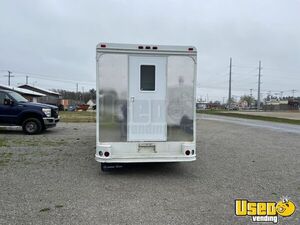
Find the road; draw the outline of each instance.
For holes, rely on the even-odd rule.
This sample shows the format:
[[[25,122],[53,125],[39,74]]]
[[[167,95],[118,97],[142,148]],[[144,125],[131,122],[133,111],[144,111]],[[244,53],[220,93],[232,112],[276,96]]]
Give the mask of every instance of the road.
[[[289,119],[300,120],[300,111],[296,111],[297,110],[293,111],[273,111],[269,112],[261,111],[260,112],[254,111],[223,111],[223,113],[235,113],[239,114],[254,115],[270,117],[274,117],[281,118]]]
[[[300,126],[298,125],[293,125],[282,123],[266,122],[268,121],[242,119],[238,118],[231,117],[225,116],[217,116],[211,115],[201,114],[197,116],[199,117],[198,118],[203,120],[216,121],[228,123],[237,124],[237,125],[255,127],[261,128],[274,131],[283,132],[288,132],[293,133],[300,134]]]
[[[94,161],[95,141],[95,123],[60,123],[58,127],[38,136],[24,136],[19,130],[4,131],[0,129],[0,138],[2,142],[0,149],[0,224],[120,224],[189,224],[252,224],[250,218],[239,218],[234,215],[234,200],[238,198],[261,201],[277,201],[283,196],[289,196],[299,207],[300,175],[300,136],[296,128],[272,129],[281,125],[279,124],[237,119],[199,115],[197,122],[197,161],[190,163],[152,164],[137,165],[105,173],[100,172],[99,164]],[[279,224],[299,224],[299,209],[294,216],[287,218],[279,218]]]

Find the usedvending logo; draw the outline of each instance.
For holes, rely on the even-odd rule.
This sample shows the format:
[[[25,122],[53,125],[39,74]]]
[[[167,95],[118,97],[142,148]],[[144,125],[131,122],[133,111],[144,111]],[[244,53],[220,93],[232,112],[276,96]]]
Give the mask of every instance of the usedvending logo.
[[[241,217],[247,217],[247,216],[251,217],[253,222],[273,222],[274,224],[278,223],[278,218],[279,216],[284,217],[289,217],[293,215],[296,210],[296,206],[295,205],[292,201],[285,197],[276,203],[277,202],[260,202],[250,201],[242,199],[235,200],[235,215]]]

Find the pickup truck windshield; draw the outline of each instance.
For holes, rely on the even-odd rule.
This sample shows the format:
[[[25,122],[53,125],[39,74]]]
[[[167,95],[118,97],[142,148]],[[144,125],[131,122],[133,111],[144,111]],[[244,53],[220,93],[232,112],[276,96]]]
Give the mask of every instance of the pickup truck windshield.
[[[14,92],[10,92],[9,94],[15,101],[20,102],[28,102],[28,100],[19,94]]]

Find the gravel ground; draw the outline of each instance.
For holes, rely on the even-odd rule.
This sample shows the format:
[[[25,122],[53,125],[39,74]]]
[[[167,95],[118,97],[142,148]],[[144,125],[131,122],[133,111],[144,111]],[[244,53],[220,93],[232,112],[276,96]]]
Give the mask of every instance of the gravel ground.
[[[202,117],[198,120],[197,161],[190,163],[152,164],[137,165],[105,173],[100,172],[100,165],[94,161],[95,141],[95,123],[60,123],[57,127],[37,136],[24,136],[20,130],[12,129],[8,131],[0,130],[0,224],[70,224],[74,225],[95,224],[181,224],[253,224],[250,218],[238,218],[234,216],[234,199],[239,198],[261,201],[278,201],[280,197],[288,195],[298,206],[296,213],[290,218],[279,218],[279,224],[299,224],[300,161],[300,134],[259,127],[254,127],[222,121],[208,120]]]

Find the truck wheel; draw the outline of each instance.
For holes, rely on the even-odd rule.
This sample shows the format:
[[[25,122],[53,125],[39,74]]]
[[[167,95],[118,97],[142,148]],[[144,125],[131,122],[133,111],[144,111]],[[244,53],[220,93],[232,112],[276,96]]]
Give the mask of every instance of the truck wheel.
[[[25,133],[30,135],[35,134],[37,134],[41,132],[42,130],[42,125],[39,119],[33,118],[29,118],[25,120],[22,125],[23,131]]]

